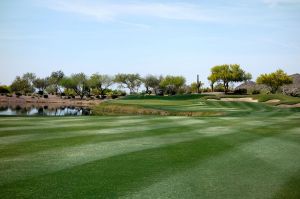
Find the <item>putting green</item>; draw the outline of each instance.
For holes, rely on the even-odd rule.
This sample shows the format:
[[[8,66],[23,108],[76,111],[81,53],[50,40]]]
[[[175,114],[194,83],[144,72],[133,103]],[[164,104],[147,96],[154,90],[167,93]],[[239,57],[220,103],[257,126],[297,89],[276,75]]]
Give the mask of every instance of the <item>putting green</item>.
[[[99,116],[77,117],[0,117],[0,198],[231,198],[300,198],[300,113],[294,109],[280,109],[258,103],[201,101],[194,99],[181,101],[155,100],[119,100],[120,104],[143,104],[147,106],[169,110],[214,111],[222,111],[226,115],[209,117],[157,116]]]

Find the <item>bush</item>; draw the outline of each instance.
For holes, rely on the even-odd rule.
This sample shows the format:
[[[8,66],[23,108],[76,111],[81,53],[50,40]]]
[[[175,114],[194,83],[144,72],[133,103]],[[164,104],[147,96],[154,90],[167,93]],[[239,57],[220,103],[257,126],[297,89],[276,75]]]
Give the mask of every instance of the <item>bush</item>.
[[[18,92],[15,93],[16,97],[18,97],[22,96],[22,93]]]
[[[111,98],[114,99],[118,98],[118,95],[114,94],[113,95],[112,93]]]
[[[6,94],[10,93],[9,87],[5,86],[0,86],[0,93],[2,94]]]
[[[157,89],[156,94],[156,95],[160,96],[164,96],[164,90],[162,89]]]
[[[258,90],[253,90],[252,93],[253,95],[260,94],[260,91]]]
[[[42,97],[47,98],[48,98],[48,95],[46,94]]]
[[[224,92],[225,90],[223,84],[220,83],[218,84],[214,87],[214,92]]]
[[[243,88],[238,89],[234,90],[234,94],[238,94],[242,95],[247,94],[247,89]]]
[[[203,87],[202,92],[211,92],[211,89],[207,87],[208,88],[204,88]]]
[[[121,96],[126,96],[126,92],[125,91],[121,91],[121,95],[120,93]]]

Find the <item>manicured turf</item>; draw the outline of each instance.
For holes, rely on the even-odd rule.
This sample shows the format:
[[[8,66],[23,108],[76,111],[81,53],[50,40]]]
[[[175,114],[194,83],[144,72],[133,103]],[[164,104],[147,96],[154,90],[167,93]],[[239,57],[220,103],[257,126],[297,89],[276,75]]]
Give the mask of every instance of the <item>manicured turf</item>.
[[[191,100],[181,99],[177,100],[143,99],[120,100],[116,102],[125,106],[130,105],[140,105],[175,111],[204,111],[223,112],[223,116],[197,117],[171,116],[100,116],[78,117],[0,117],[0,198],[190,198],[300,198],[300,113],[295,109],[281,109],[258,103],[224,102],[204,101],[196,98]]]

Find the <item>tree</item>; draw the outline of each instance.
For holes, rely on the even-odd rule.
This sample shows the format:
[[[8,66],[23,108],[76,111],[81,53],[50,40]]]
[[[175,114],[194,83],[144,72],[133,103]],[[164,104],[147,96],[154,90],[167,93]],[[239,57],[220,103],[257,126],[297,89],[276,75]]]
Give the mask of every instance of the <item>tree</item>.
[[[200,82],[199,83],[195,82],[193,82],[192,84],[191,82],[190,88],[192,93],[200,93],[200,90],[201,86],[205,85],[204,84]]]
[[[283,70],[280,69],[275,72],[268,74],[263,74],[258,77],[256,81],[259,84],[264,84],[270,87],[272,93],[276,93],[280,87],[286,84],[290,84],[293,82],[292,78],[287,75]]]
[[[186,81],[184,77],[182,76],[171,76],[169,75],[162,79],[161,83],[160,81],[160,86],[165,90],[167,94],[169,94],[173,95],[177,93],[181,86],[182,87],[185,83]]]
[[[147,75],[143,80],[144,86],[145,84],[146,92],[146,93],[150,94],[151,93],[150,89],[153,89],[155,91],[157,89],[158,89],[160,83],[163,78],[162,76],[156,77],[158,76],[151,75]]]
[[[32,93],[33,91],[33,87],[31,86],[29,81],[28,80],[28,79],[21,78],[20,76],[17,76],[13,82],[10,87],[11,87],[11,91],[18,93],[26,94],[27,93]]]
[[[99,91],[100,95],[104,95],[105,91],[114,83],[114,78],[108,75],[101,75],[97,73],[96,73],[92,75],[89,80],[89,84],[92,89],[97,89]]]
[[[28,73],[30,72],[23,74],[22,78],[28,82],[32,87],[33,85],[33,83],[36,78],[36,75],[33,73]]]
[[[49,83],[49,78],[36,78],[33,82],[34,87],[38,89],[40,91],[44,92],[44,90],[48,87]]]
[[[232,82],[237,82],[246,81],[252,78],[250,73],[246,73],[245,71],[241,69],[239,65],[235,64],[230,65],[224,64],[226,65],[220,65],[214,66],[211,70],[211,74],[208,78],[212,83],[212,91],[213,89],[213,84],[218,81],[220,81],[222,82],[224,87],[225,93],[227,93],[229,89],[229,83]]]
[[[208,79],[210,83],[211,91],[214,92],[214,85],[217,81],[217,76],[216,75],[212,73],[207,79]]]
[[[139,74],[117,74],[115,77],[114,82],[119,83],[121,87],[129,89],[131,94],[134,93],[138,92],[138,90],[142,83],[142,79]]]
[[[76,73],[78,74],[73,74],[69,77],[64,77],[61,81],[62,86],[64,86],[66,90],[67,89],[72,89],[76,94],[80,96],[81,100],[84,96],[88,96],[90,93],[90,88],[88,82],[87,76],[83,73]]]
[[[55,93],[57,94],[58,92],[61,93],[60,87],[62,79],[63,79],[65,75],[64,74],[60,69],[59,71],[55,71],[51,73],[49,80],[50,86],[51,84],[54,88]]]

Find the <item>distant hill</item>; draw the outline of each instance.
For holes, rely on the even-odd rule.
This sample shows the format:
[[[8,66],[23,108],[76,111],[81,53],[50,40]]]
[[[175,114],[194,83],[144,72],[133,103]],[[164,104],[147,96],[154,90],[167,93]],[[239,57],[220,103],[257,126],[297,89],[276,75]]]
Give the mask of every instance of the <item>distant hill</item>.
[[[268,88],[266,85],[263,85],[257,84],[253,81],[248,81],[246,82],[245,82],[236,87],[235,90],[242,89],[247,89],[248,93],[250,90],[250,92],[254,90],[266,90],[267,92]]]
[[[293,79],[293,83],[289,85],[286,85],[281,88],[283,93],[289,95],[296,96],[300,96],[300,74],[297,73],[289,76]],[[254,90],[269,90],[267,86],[265,85],[261,85],[257,84],[253,81],[249,81],[245,82],[236,87],[235,90],[242,89],[247,89],[248,93],[250,90],[250,92]]]
[[[294,96],[300,96],[300,74],[297,73],[289,76],[293,79],[293,83],[289,85],[286,85],[282,87],[282,91],[285,95],[286,94]]]

